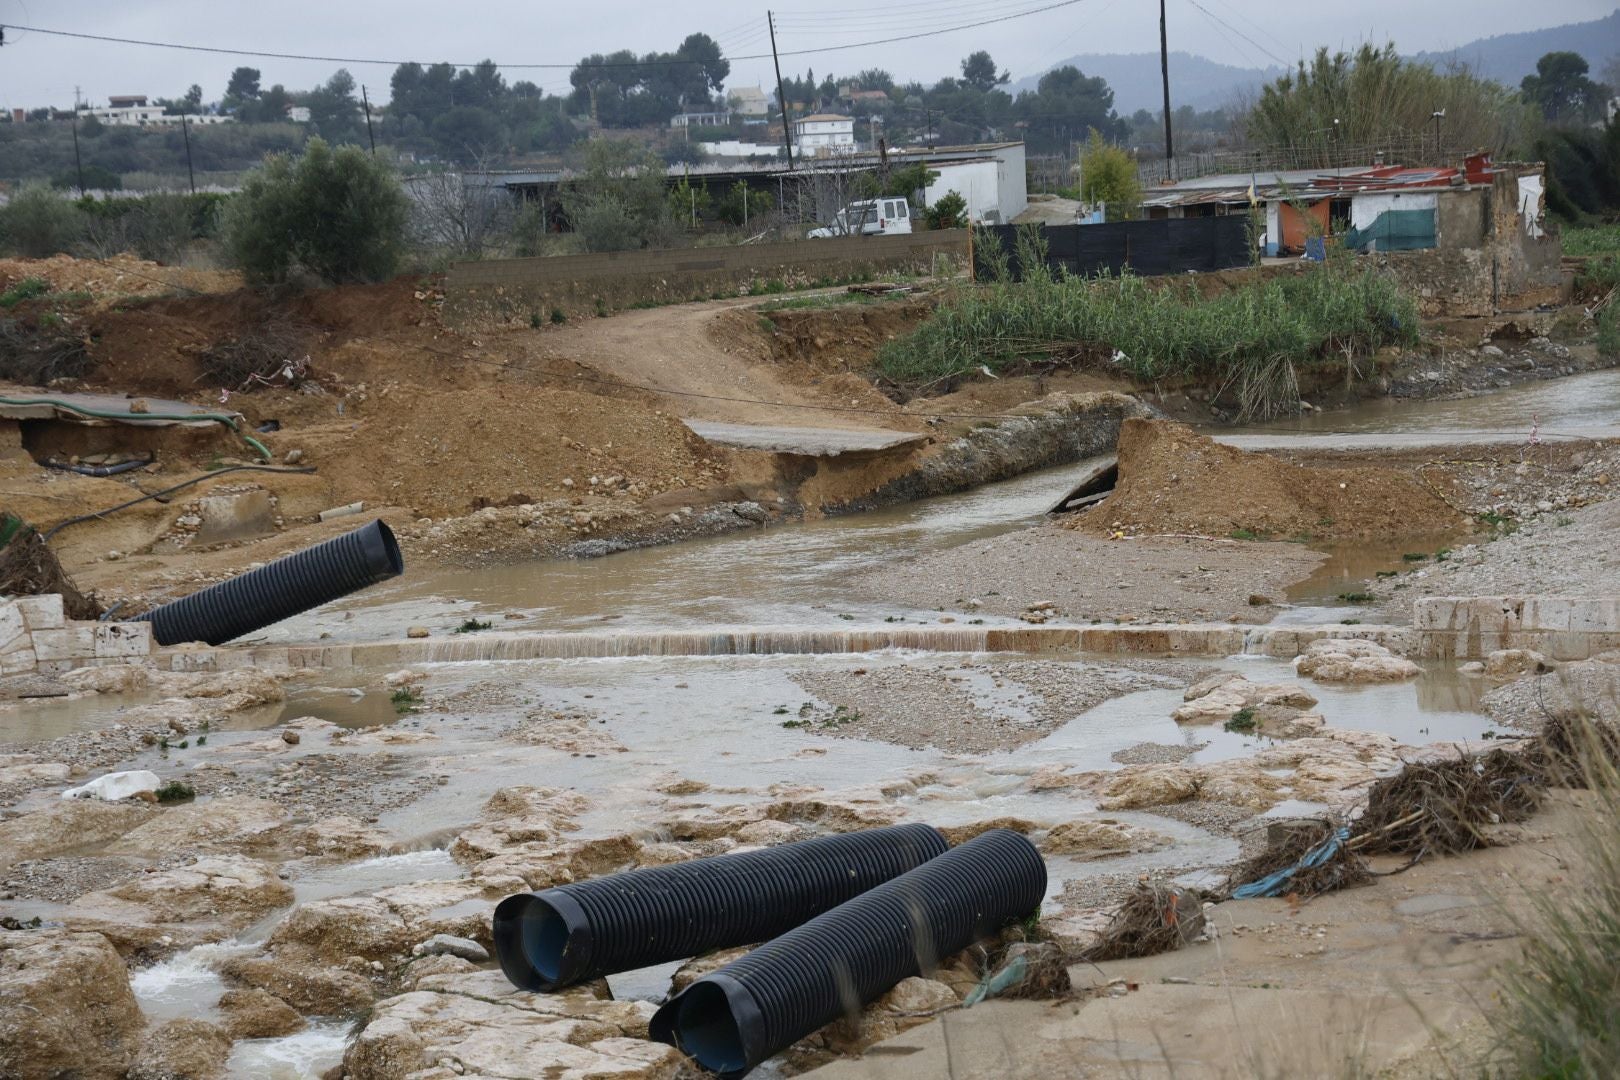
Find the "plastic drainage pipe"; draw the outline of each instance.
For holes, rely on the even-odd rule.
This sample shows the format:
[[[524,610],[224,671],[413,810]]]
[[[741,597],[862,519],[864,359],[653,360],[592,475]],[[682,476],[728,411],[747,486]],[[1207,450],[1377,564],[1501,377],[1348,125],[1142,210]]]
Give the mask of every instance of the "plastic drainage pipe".
[[[648,868],[506,898],[494,909],[493,938],[501,968],[514,985],[527,990],[556,990],[585,980],[771,939],[868,890],[914,869],[948,850],[948,844],[939,831],[927,825],[907,825],[829,836],[753,852],[694,860],[664,867]]]
[[[152,624],[153,637],[161,646],[200,641],[216,646],[404,572],[403,556],[392,532],[380,519],[369,524],[148,612],[139,618]]]
[[[1007,830],[991,830],[889,882],[868,891],[696,981],[658,1010],[650,1023],[651,1038],[676,1046],[706,1069],[727,1078],[739,1077],[792,1043],[881,995],[901,980],[923,972],[1008,923],[1037,911],[1045,893],[1047,877],[1043,859],[1027,838]]]

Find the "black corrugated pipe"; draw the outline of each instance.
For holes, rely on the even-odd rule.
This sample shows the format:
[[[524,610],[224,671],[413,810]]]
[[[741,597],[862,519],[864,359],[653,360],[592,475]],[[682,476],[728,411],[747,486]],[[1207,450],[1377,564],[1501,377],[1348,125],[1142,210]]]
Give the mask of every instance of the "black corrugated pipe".
[[[493,912],[493,939],[502,969],[515,986],[530,990],[557,990],[576,982],[771,939],[874,887],[908,872],[948,850],[948,843],[936,829],[926,825],[906,825],[828,836],[753,852],[693,860],[668,866],[642,869],[504,899]]]
[[[657,1011],[650,1024],[651,1038],[676,1046],[705,1068],[727,1078],[740,1077],[777,1052],[884,993],[904,978],[932,970],[939,962],[1015,920],[1038,911],[1048,880],[1042,856],[1026,838],[1008,830],[991,830],[885,884],[877,886],[695,982]]]
[[[161,646],[197,641],[218,645],[400,574],[404,571],[404,560],[394,535],[382,520],[370,524],[149,611],[139,618],[152,624],[154,638]]]

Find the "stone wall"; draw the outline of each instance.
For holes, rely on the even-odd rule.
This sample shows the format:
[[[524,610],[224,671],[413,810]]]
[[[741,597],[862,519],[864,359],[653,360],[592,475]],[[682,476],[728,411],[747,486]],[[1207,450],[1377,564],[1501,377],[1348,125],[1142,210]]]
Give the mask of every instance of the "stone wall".
[[[117,665],[149,660],[152,653],[151,625],[143,622],[85,622],[66,619],[61,595],[50,595],[0,600],[0,677],[27,674],[56,674],[83,667]]]
[[[445,316],[455,323],[528,323],[533,315],[548,321],[553,310],[572,316],[641,305],[691,301],[739,294],[745,287],[756,293],[771,281],[802,288],[820,281],[844,281],[888,272],[943,273],[966,265],[970,235],[966,229],[922,232],[908,235],[833,238],[779,243],[455,263],[446,276]]]
[[[1415,603],[1414,625],[1421,638],[1421,654],[1430,659],[1478,659],[1500,649],[1532,649],[1554,660],[1579,660],[1620,648],[1620,597],[1584,598],[1532,596],[1514,597],[1426,598]]]

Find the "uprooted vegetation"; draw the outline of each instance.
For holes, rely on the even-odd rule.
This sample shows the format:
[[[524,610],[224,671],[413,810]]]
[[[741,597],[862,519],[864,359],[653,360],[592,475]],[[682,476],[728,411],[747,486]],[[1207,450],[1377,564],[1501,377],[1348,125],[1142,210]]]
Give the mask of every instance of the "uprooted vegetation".
[[[94,368],[95,364],[83,339],[66,328],[58,317],[45,313],[34,326],[19,318],[0,318],[0,381],[29,385],[44,386],[57,379],[82,377]]]
[[[88,620],[99,619],[103,609],[93,595],[87,596],[79,591],[65,572],[53,551],[36,530],[12,514],[0,514],[0,596],[31,596],[55,593],[62,596],[65,610],[70,618]]]
[[[958,292],[912,333],[887,344],[878,355],[879,372],[903,386],[943,382],[985,367],[997,373],[1034,362],[1067,366],[1103,365],[1141,381],[1192,379],[1235,396],[1244,417],[1265,417],[1298,405],[1298,377],[1302,368],[1345,365],[1386,345],[1416,343],[1419,331],[1417,307],[1390,276],[1375,269],[1325,265],[1299,274],[1243,285],[1219,296],[1204,298],[1192,284],[1156,285],[1130,274],[1093,281],[1037,271],[1018,283],[1004,281]]]

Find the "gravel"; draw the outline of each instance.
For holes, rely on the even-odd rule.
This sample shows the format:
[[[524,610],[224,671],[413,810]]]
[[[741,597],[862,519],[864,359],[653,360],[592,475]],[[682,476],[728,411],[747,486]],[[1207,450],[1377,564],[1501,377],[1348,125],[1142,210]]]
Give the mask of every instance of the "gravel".
[[[1281,596],[1288,585],[1306,577],[1325,557],[1297,545],[1197,539],[1151,539],[1111,540],[1049,525],[1042,525],[900,561],[856,579],[854,590],[870,599],[954,612],[1018,616],[1036,603],[1053,603],[1055,621],[1153,621],[1250,619],[1249,596]]]
[[[996,658],[959,661],[923,661],[894,667],[796,672],[792,679],[815,698],[784,718],[783,726],[838,737],[879,740],[911,748],[934,747],[951,752],[984,753],[1010,749],[1044,736],[1088,709],[1120,695],[1146,689],[1182,687],[1202,674],[1190,665],[1150,661],[1104,665]]]

